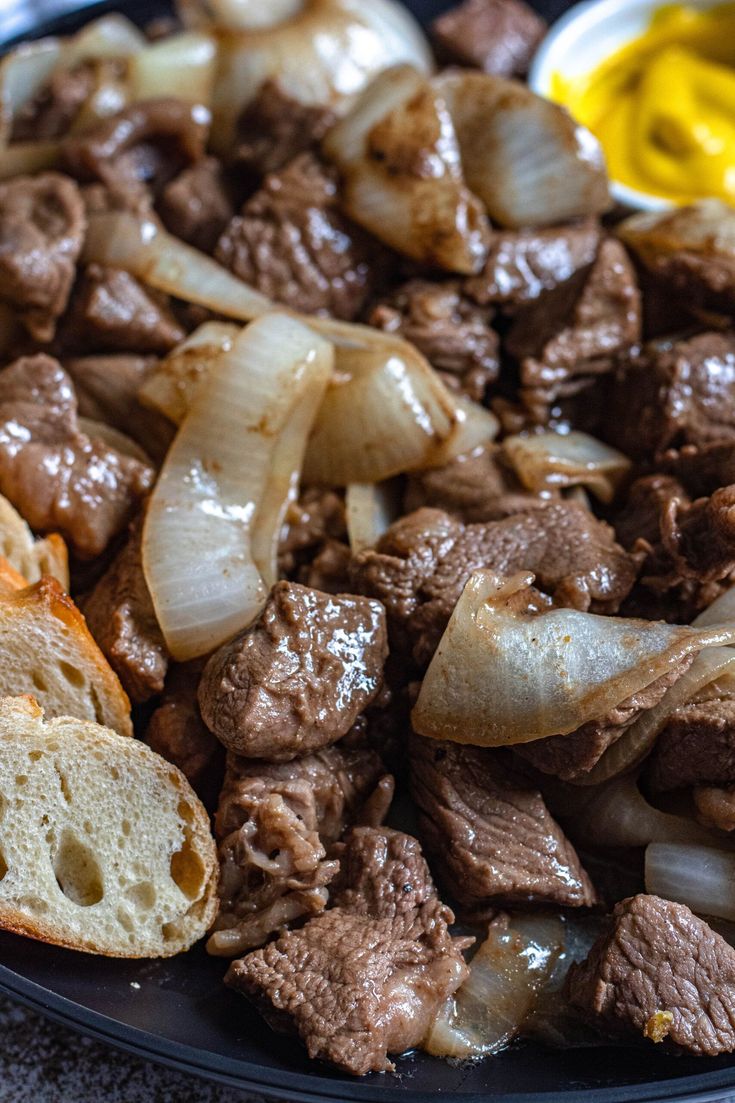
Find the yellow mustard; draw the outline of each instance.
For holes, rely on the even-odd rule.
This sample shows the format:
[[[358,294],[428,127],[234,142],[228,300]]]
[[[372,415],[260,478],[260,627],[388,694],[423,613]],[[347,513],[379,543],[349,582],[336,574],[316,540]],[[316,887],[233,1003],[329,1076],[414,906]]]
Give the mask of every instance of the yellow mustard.
[[[727,3],[705,11],[674,3],[657,10],[646,32],[614,53],[590,73],[567,80],[556,74],[552,84],[552,97],[567,106],[574,117],[599,137],[604,149],[611,178],[638,190],[685,204],[706,196],[735,202],[735,3]]]

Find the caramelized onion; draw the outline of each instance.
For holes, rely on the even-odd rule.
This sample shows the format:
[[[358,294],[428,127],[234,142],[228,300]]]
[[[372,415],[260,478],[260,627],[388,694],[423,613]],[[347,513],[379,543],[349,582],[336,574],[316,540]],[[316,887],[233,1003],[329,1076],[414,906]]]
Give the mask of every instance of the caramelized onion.
[[[494,746],[527,742],[553,735],[566,734],[601,716],[669,671],[687,654],[735,642],[735,626],[701,628],[618,617],[600,616],[571,609],[554,609],[529,613],[531,575],[518,574],[509,580],[484,569],[471,575],[427,672],[413,714],[414,729],[422,735],[465,743]]]
[[[284,314],[272,313],[243,330],[213,364],[206,387],[199,389],[166,459],[149,504],[143,535],[143,569],[160,625],[172,656],[182,661],[209,653],[256,618],[276,577],[276,545],[289,500],[295,495],[307,435],[332,369],[332,348],[311,330]]]
[[[731,283],[735,275],[735,208],[713,197],[692,205],[660,212],[644,212],[629,217],[616,227],[616,232],[627,246],[635,253],[645,266],[658,273],[668,274],[670,264],[675,268],[679,254],[685,253],[691,260],[712,266],[712,275],[720,282],[722,290]]]
[[[447,104],[459,141],[465,178],[470,189],[482,200],[491,218],[510,228],[548,225],[607,211],[611,206],[605,162],[599,142],[589,131],[575,122],[564,108],[536,94],[521,82],[479,72],[448,70],[432,82]]]
[[[324,151],[342,172],[342,203],[348,214],[382,241],[410,258],[454,272],[470,274],[479,270],[487,254],[489,226],[478,199],[468,191],[462,176],[457,138],[446,105],[423,75],[406,65],[381,73],[365,91],[347,116],[330,131],[323,144]]]
[[[645,883],[647,892],[684,904],[699,914],[711,915],[735,922],[735,852],[698,845],[655,842],[647,848],[645,858]]]
[[[203,31],[191,31],[171,35],[151,44],[131,57],[128,68],[130,90],[133,101],[165,96],[174,96],[188,103],[205,105],[209,109],[212,103],[217,60],[217,45],[213,36]]]
[[[377,484],[352,483],[347,487],[345,497],[346,521],[350,548],[353,554],[374,546],[400,513],[400,497],[396,486],[390,482]]]
[[[510,436],[503,441],[503,449],[522,484],[531,491],[539,492],[545,489],[585,486],[603,502],[608,503],[612,501],[621,483],[631,470],[631,461],[619,451],[580,431],[564,433],[548,431],[537,434]]]
[[[240,331],[240,327],[234,323],[206,322],[193,331],[185,340],[160,361],[154,372],[145,380],[138,393],[139,401],[162,414],[177,425],[182,422],[188,411],[197,388],[208,373],[213,363],[221,353],[229,350]]]

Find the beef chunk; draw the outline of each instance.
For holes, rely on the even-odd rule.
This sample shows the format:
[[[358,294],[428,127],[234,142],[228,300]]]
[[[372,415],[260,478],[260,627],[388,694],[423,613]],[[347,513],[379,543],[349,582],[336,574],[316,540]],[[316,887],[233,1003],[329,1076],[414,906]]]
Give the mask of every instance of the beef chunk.
[[[465,281],[464,287],[467,295],[481,305],[496,304],[513,308],[535,299],[570,279],[575,273],[590,266],[594,261],[600,245],[601,235],[599,224],[594,220],[590,219],[564,226],[515,231],[497,231],[492,234],[487,261],[481,272]]]
[[[505,77],[525,75],[535,51],[546,31],[545,21],[523,0],[465,0],[461,4],[438,17],[432,24],[431,33],[441,55],[453,62]]]
[[[344,496],[331,489],[314,487],[305,489],[297,501],[289,505],[279,546],[279,569],[284,575],[295,576],[299,568],[313,560],[330,540],[344,542],[347,538]]]
[[[698,446],[694,445],[685,445],[679,449],[670,449],[656,457],[656,466],[662,473],[666,473],[672,480],[677,480],[686,492],[678,496],[686,502],[686,494],[696,497],[712,495],[718,488],[735,485],[735,437],[731,440],[715,441]]]
[[[309,564],[300,569],[298,576],[303,585],[326,593],[338,595],[349,591],[350,581],[351,550],[347,544],[334,540],[328,540]]]
[[[518,311],[507,339],[507,348],[520,364],[522,401],[537,422],[545,423],[555,402],[589,388],[596,376],[610,372],[614,366],[616,357],[641,338],[641,313],[640,298],[632,266],[619,242],[607,238],[600,246],[596,259],[589,268],[580,270],[568,280]]]
[[[11,136],[12,142],[37,141],[47,141],[61,137],[67,132],[96,86],[95,65],[88,62],[84,62],[71,69],[60,69],[53,73],[39,91],[16,112],[13,121]]]
[[[125,271],[92,264],[85,269],[74,290],[69,311],[65,317],[61,333],[62,343],[66,351],[127,351],[142,354],[150,353],[165,354],[184,339],[185,333],[171,312],[164,297],[148,290],[134,277]]]
[[[705,690],[694,699],[676,710],[659,736],[649,762],[649,775],[652,786],[658,790],[668,790],[696,784],[735,785],[735,691],[723,686],[710,691]]]
[[[356,718],[379,692],[387,649],[384,609],[377,602],[344,594],[333,596],[287,581],[275,584],[259,622],[214,653],[205,669],[198,693],[202,714],[209,728],[231,749],[252,756],[283,762],[333,743],[348,732]]]
[[[112,538],[124,529],[155,481],[152,469],[136,459],[121,454],[99,440],[91,439],[78,429],[76,399],[71,379],[56,361],[45,355],[21,358],[0,373],[0,492],[8,498],[35,530],[60,532],[77,554],[86,559],[101,554]]]
[[[606,439],[634,458],[648,458],[665,449],[686,444],[705,445],[710,442],[735,439],[735,333],[708,332],[683,340],[659,340],[648,344],[640,355],[630,358],[617,372],[613,383],[605,425]]]
[[[694,788],[693,797],[698,820],[706,826],[729,832],[735,830],[735,787],[718,787],[703,786]]]
[[[162,691],[168,666],[168,652],[156,616],[151,597],[143,575],[141,545],[142,533],[142,515],[132,527],[128,540],[83,605],[89,628],[132,700],[138,704]]]
[[[202,156],[207,135],[207,124],[200,109],[175,98],[162,97],[139,102],[126,108],[80,135],[67,138],[62,146],[62,162],[72,176],[84,183],[101,182],[115,195],[146,195],[149,189],[155,195],[186,166],[195,162]]]
[[[216,819],[220,864],[220,909],[208,947],[211,952],[227,957],[262,944],[270,934],[296,919],[322,911],[327,899],[327,885],[337,873],[338,862],[326,856],[348,824],[359,821],[377,825],[386,813],[392,796],[392,778],[385,774],[380,758],[371,749],[332,747],[289,763],[271,764],[230,756]]]
[[[690,504],[688,496],[681,483],[673,476],[662,474],[656,474],[638,479],[629,488],[626,502],[614,519],[614,527],[619,544],[631,551],[642,541],[651,548],[659,543],[661,538],[661,521],[672,500],[677,500],[685,505]]]
[[[158,206],[159,213],[169,231],[198,249],[208,253],[213,252],[219,238],[235,213],[234,204],[220,163],[215,157],[206,157],[185,169],[164,187]]]
[[[44,173],[34,177],[16,177],[0,184],[0,300],[14,308],[32,337],[42,342],[53,339],[56,321],[66,308],[75,274],[75,265],[83,243],[86,224],[82,199],[77,185],[71,179],[56,173]]]
[[[424,506],[440,509],[466,523],[492,521],[548,504],[548,499],[535,496],[521,486],[511,468],[505,466],[500,459],[501,450],[492,444],[457,457],[444,466],[414,473],[408,476],[404,501],[404,511],[411,512]]]
[[[264,82],[255,98],[244,109],[237,123],[237,143],[233,157],[238,165],[260,176],[276,172],[301,154],[315,148],[337,118],[329,108],[317,105],[304,105],[287,94],[276,80],[269,79]]]
[[[510,771],[504,759],[491,750],[413,737],[411,745],[411,791],[419,810],[419,833],[441,882],[472,919],[488,918],[496,906],[531,902],[567,906],[590,906],[597,900],[595,891],[572,846],[547,810],[542,795]]]
[[[518,513],[498,521],[466,526],[439,510],[421,509],[398,520],[372,549],[361,552],[353,562],[352,574],[358,591],[381,600],[387,609],[393,641],[400,651],[410,648],[417,663],[422,666],[429,662],[464,587],[474,569],[490,568],[502,575],[523,569],[535,572],[537,587],[551,594],[560,605],[600,612],[615,612],[633,584],[636,574],[636,562],[614,542],[612,530],[593,516],[584,506],[572,501],[551,502],[544,508]]]
[[[647,895],[637,895],[616,905],[608,930],[595,944],[585,962],[571,966],[567,991],[573,1005],[598,1017],[601,1025],[628,1033],[633,1032],[655,1041],[666,1040],[692,1053],[712,1056],[735,1050],[735,950],[685,906]]]
[[[138,392],[146,378],[155,370],[157,362],[154,358],[123,354],[119,355],[93,356],[64,359],[64,366],[71,377],[76,391],[79,415],[109,424],[137,441],[156,462],[162,461],[174,436],[174,428],[165,416],[142,405],[137,398]]]
[[[514,748],[517,754],[541,771],[569,781],[581,779],[594,767],[608,748],[614,744],[643,713],[657,704],[668,690],[686,671],[694,660],[694,654],[681,660],[671,671],[621,703],[599,720],[590,721],[568,735],[558,735],[519,745]]]
[[[282,171],[267,177],[260,191],[245,204],[241,214],[233,219],[221,237],[216,249],[216,258],[236,275],[276,301],[306,313],[326,313],[350,321],[361,312],[371,289],[374,250],[362,231],[348,223],[338,210],[338,187],[336,174],[321,164],[310,154],[304,154],[292,162]]]
[[[224,749],[202,722],[197,700],[197,691],[202,662],[196,661],[184,664],[172,664],[167,676],[162,697],[150,720],[145,733],[145,742],[157,753],[180,769],[208,808],[214,803],[221,787],[224,768]]]
[[[496,379],[499,371],[499,337],[490,325],[492,314],[489,308],[476,305],[463,294],[459,281],[432,282],[414,278],[374,308],[369,318],[369,324],[385,331],[399,334],[418,348],[437,371],[441,372],[449,386],[481,402],[488,385]]]
[[[438,899],[416,841],[398,832],[386,831],[378,833],[356,833],[348,842],[343,864],[356,878],[354,886],[343,885],[338,898],[341,904],[230,966],[226,981],[253,1001],[276,1029],[295,1029],[311,1057],[323,1059],[356,1076],[393,1068],[387,1056],[421,1044],[443,1002],[452,995],[469,973],[460,952],[467,940],[453,940],[447,929],[454,916]]]

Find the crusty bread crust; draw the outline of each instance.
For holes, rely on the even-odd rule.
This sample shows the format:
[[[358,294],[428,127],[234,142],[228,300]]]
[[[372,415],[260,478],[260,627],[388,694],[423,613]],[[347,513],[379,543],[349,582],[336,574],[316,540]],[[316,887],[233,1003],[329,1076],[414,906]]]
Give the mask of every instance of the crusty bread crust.
[[[69,590],[68,552],[63,538],[58,534],[52,534],[43,538],[35,539],[31,530],[27,523],[7,499],[0,495],[0,554],[6,558],[17,571],[31,583],[38,581],[43,575],[49,575],[57,579],[65,590]]]

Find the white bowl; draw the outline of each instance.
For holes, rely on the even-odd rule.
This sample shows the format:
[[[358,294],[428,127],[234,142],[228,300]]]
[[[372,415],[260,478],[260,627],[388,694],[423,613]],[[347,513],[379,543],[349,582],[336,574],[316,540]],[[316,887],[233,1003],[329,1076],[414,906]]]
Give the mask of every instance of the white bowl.
[[[647,30],[654,12],[663,5],[661,0],[585,0],[571,7],[550,29],[535,56],[529,74],[529,86],[540,95],[550,96],[553,75],[557,73],[565,78],[580,76],[596,68],[604,59]],[[612,196],[618,203],[628,208],[653,211],[671,209],[675,204],[658,196],[644,193],[612,180],[610,186]],[[703,9],[709,9],[720,5],[724,0],[686,0],[688,6]]]

